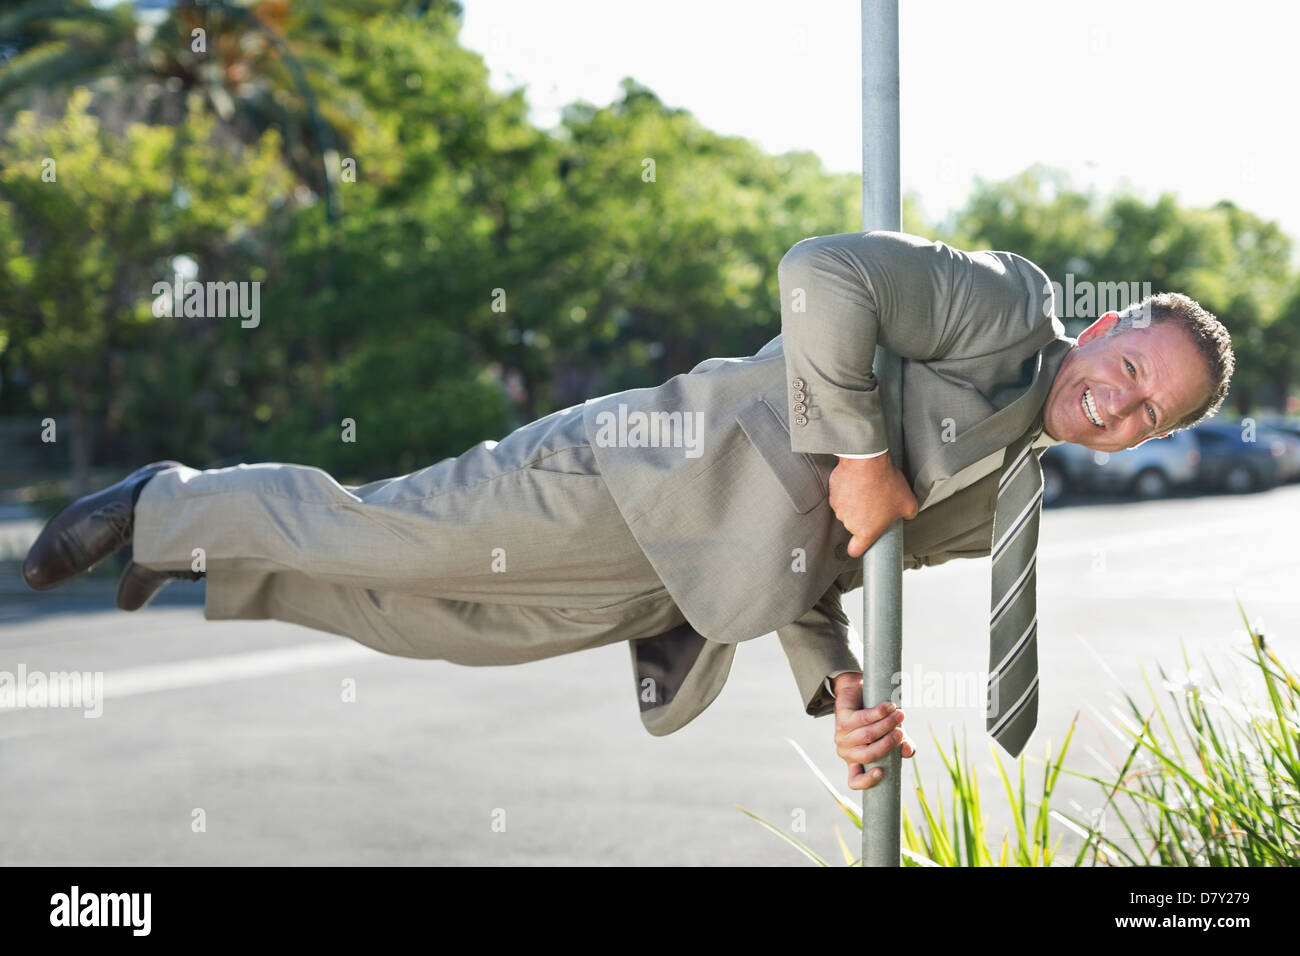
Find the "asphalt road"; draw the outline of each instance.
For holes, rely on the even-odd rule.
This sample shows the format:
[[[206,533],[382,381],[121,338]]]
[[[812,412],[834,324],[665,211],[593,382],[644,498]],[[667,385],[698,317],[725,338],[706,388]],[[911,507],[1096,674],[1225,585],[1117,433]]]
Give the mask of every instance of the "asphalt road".
[[[104,701],[97,719],[70,708],[0,709],[0,864],[809,864],[733,806],[738,803],[799,834],[815,849],[836,860],[834,822],[852,843],[855,835],[786,738],[799,742],[843,793],[845,773],[831,746],[832,720],[803,716],[780,646],[772,635],[744,644],[719,700],[687,729],[654,739],[639,724],[628,652],[623,645],[511,668],[479,669],[386,657],[343,639],[283,623],[205,622],[196,602],[202,585],[173,583],[168,603],[131,615],[115,611],[102,583],[39,596],[23,590],[11,562],[0,585],[0,672],[103,671]],[[1147,504],[1111,503],[1048,510],[1043,518],[1039,564],[1041,710],[1028,753],[1040,757],[1080,713],[1070,766],[1093,773],[1118,742],[1100,723],[1117,706],[1116,683],[1142,694],[1141,662],[1182,672],[1180,640],[1195,660],[1205,652],[1225,676],[1246,638],[1233,593],[1284,656],[1300,664],[1300,599],[1294,544],[1300,521],[1300,485],[1243,497],[1189,497]],[[905,574],[905,661],[922,698],[909,706],[907,726],[922,749],[915,762],[931,787],[943,771],[929,734],[967,736],[988,805],[1002,804],[977,701],[934,691],[946,671],[980,675],[987,665],[988,563],[982,558]],[[1056,805],[1083,814],[1099,803],[1096,785],[1063,777]],[[860,632],[860,591],[848,606]],[[909,764],[904,805],[912,804]],[[999,838],[1008,817],[994,814]]]

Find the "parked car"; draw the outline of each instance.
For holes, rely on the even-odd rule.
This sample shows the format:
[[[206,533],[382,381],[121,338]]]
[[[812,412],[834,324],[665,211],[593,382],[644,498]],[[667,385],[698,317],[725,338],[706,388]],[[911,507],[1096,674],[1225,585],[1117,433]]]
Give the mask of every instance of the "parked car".
[[[1162,439],[1153,439],[1131,449],[1113,453],[1096,452],[1081,445],[1066,443],[1048,448],[1041,457],[1044,479],[1044,504],[1053,504],[1067,490],[1120,492],[1145,500],[1165,496],[1173,489],[1189,485],[1196,479],[1200,455],[1199,445],[1186,429]]]
[[[1199,443],[1201,455],[1197,482],[1207,488],[1235,493],[1243,493],[1270,487],[1278,482],[1283,471],[1286,446],[1281,437],[1264,428],[1256,427],[1253,441],[1244,440],[1245,430],[1240,422],[1233,422],[1213,420],[1189,429]]]
[[[1266,430],[1274,437],[1282,441],[1285,451],[1282,457],[1282,465],[1279,480],[1285,482],[1300,480],[1300,423],[1285,419],[1262,419],[1259,426],[1261,430]]]
[[[1288,432],[1300,437],[1300,419],[1276,415],[1271,415],[1258,419],[1261,423],[1275,429]]]

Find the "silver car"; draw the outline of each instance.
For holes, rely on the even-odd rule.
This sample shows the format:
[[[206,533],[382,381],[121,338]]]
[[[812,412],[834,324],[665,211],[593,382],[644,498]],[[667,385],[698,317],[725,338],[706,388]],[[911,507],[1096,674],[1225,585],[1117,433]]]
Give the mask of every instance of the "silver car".
[[[1279,466],[1279,480],[1285,482],[1300,480],[1300,424],[1291,419],[1274,418],[1261,421],[1258,429],[1272,440],[1282,444]]]
[[[1152,439],[1135,448],[1113,453],[1096,452],[1081,445],[1066,443],[1048,448],[1041,458],[1044,480],[1044,504],[1053,504],[1068,490],[1122,492],[1143,499],[1163,497],[1175,488],[1187,485],[1195,480],[1200,456],[1198,443],[1187,429],[1162,438]]]

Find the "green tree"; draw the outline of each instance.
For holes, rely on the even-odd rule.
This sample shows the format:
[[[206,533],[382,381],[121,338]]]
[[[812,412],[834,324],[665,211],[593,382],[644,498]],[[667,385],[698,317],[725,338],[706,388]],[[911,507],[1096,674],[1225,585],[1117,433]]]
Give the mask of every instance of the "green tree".
[[[131,125],[123,137],[107,132],[88,110],[91,94],[82,88],[71,97],[66,113],[57,122],[41,124],[30,111],[20,114],[0,148],[0,334],[33,379],[32,406],[54,416],[70,447],[78,486],[84,489],[92,458],[91,435],[98,430],[103,443],[111,446],[134,400],[153,374],[169,374],[149,367],[150,342],[170,338],[198,357],[224,333],[214,320],[159,319],[153,315],[154,282],[171,280],[173,258],[184,253],[199,262],[203,277],[252,281],[258,251],[251,237],[271,209],[284,203],[290,182],[279,165],[274,134],[232,156],[225,150],[202,148],[185,151],[177,171],[175,140],[208,144],[214,127],[211,117],[195,110],[180,128]]]
[[[1125,192],[1103,198],[1072,189],[1065,173],[1034,167],[1002,183],[979,183],[968,204],[956,217],[957,242],[967,247],[1003,249],[1023,254],[1044,268],[1050,278],[1063,284],[1070,273],[1075,282],[1149,284],[1152,291],[1179,291],[1191,296],[1220,318],[1231,333],[1238,363],[1229,404],[1243,415],[1262,403],[1280,405],[1288,382],[1294,380],[1295,351],[1290,346],[1300,332],[1294,307],[1288,304],[1297,280],[1290,266],[1291,240],[1277,225],[1224,201],[1205,209],[1183,208],[1171,193],[1149,201]],[[1072,316],[1062,315],[1069,333],[1076,334],[1098,315]]]

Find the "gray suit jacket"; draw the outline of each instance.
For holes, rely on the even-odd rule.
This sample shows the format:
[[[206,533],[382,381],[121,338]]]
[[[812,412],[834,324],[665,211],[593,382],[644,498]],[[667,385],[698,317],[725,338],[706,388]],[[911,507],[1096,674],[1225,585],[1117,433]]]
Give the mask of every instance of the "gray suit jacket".
[[[849,535],[828,507],[828,480],[840,454],[866,454],[888,447],[872,363],[877,344],[902,358],[903,449],[893,459],[911,482],[921,511],[904,525],[905,568],[913,568],[990,554],[997,471],[951,495],[944,485],[964,468],[1010,444],[1038,422],[1051,381],[1072,344],[1053,310],[1049,279],[1033,262],[1009,252],[965,252],[904,233],[872,232],[811,237],[793,245],[778,265],[783,332],[752,357],[710,359],[659,386],[605,395],[585,403],[584,423],[602,474],[627,524],[687,620],[669,634],[631,642],[642,722],[653,735],[672,733],[706,709],[725,683],[736,644],[776,630],[791,665],[806,713],[818,717],[834,707],[822,681],[831,674],[858,669],[839,595],[861,584],[861,560],[846,557]],[[674,427],[688,418],[699,429],[694,447]],[[659,428],[637,432],[638,413]]]

